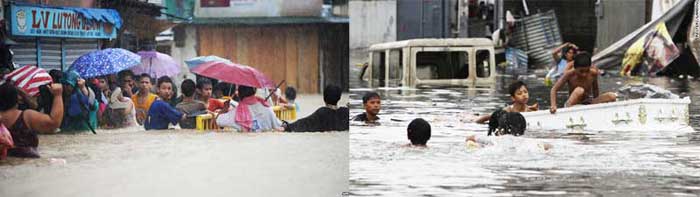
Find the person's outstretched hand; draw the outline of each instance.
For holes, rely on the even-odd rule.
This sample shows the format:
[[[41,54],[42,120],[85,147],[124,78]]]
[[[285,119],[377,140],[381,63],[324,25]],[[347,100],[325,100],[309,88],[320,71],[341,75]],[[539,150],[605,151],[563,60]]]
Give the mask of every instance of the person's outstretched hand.
[[[536,111],[540,108],[539,107],[538,103],[535,103],[535,104],[528,106],[528,109],[531,111]]]
[[[551,114],[555,114],[557,110],[557,107],[555,106],[551,106],[550,108],[550,112]]]

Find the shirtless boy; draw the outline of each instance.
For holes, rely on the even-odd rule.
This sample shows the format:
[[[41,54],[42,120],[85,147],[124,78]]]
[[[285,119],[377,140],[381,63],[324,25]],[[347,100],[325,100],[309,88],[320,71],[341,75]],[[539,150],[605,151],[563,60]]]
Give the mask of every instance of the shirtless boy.
[[[591,55],[586,52],[583,52],[575,56],[574,61],[574,70],[566,70],[563,75],[552,88],[550,92],[550,99],[551,103],[550,110],[551,113],[556,113],[557,108],[556,93],[564,84],[567,84],[569,88],[569,97],[565,105],[565,108],[579,104],[593,104],[611,102],[616,101],[616,94],[612,92],[608,92],[601,95],[599,93],[599,88],[597,78],[601,71],[595,67],[591,65]]]

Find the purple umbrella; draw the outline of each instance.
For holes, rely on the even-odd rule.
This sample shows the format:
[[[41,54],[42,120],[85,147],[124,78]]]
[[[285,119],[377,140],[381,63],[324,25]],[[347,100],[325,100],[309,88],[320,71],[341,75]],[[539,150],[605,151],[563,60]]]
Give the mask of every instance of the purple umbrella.
[[[172,77],[180,73],[181,68],[179,64],[170,56],[165,54],[154,51],[139,51],[138,53],[141,57],[141,64],[136,66],[130,69],[136,74],[146,73],[155,78],[162,76],[168,76]]]

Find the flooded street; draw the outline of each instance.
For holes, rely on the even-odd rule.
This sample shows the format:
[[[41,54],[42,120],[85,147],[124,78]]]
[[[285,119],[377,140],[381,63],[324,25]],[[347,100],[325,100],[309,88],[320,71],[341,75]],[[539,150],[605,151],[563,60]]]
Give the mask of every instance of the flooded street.
[[[143,127],[117,130],[98,130],[97,136],[87,132],[79,134],[40,135],[39,151],[43,158],[36,159],[9,158],[0,162],[0,196],[277,196],[337,196],[348,190],[348,132],[304,133],[278,133],[199,132],[191,130],[143,131]],[[323,102],[320,96],[301,95],[301,115],[311,113]]]
[[[531,196],[535,195],[594,196],[693,196],[700,194],[700,132],[674,132],[659,133],[651,132],[593,132],[577,133],[528,130],[522,137],[486,137],[487,126],[473,123],[469,120],[511,103],[506,87],[517,78],[510,76],[501,76],[493,88],[446,88],[410,90],[388,89],[377,90],[382,97],[381,126],[368,126],[351,122],[350,145],[350,191],[353,196],[411,196],[421,194],[425,196]],[[648,82],[668,89],[682,96],[691,96],[691,124],[697,131],[700,127],[700,82],[665,78],[651,78]],[[427,148],[407,148],[406,127],[411,120],[418,117],[426,119],[432,125],[432,135]],[[538,102],[541,110],[549,109],[549,88],[543,86],[542,70],[519,77],[528,84],[530,92],[530,104]],[[601,91],[612,91],[634,80],[617,77],[610,73],[600,80]],[[361,95],[370,89],[356,88],[350,90],[351,116],[363,113]],[[475,134],[482,147],[468,146],[464,139]],[[351,87],[367,87],[351,73]],[[565,92],[559,92],[559,102],[566,97]],[[545,145],[551,145],[552,149],[544,150]]]

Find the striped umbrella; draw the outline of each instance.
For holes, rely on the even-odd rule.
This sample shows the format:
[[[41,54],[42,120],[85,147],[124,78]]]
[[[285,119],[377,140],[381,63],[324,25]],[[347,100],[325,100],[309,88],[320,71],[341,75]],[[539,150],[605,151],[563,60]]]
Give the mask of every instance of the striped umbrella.
[[[50,75],[43,69],[33,65],[27,65],[17,69],[6,75],[4,80],[0,81],[0,85],[6,81],[10,81],[16,86],[20,88],[24,91],[31,96],[35,96],[39,91],[39,86],[51,83],[52,79]]]

